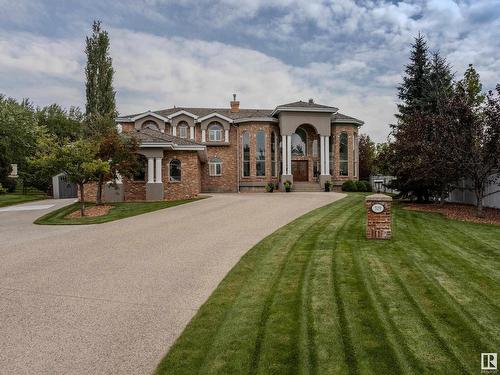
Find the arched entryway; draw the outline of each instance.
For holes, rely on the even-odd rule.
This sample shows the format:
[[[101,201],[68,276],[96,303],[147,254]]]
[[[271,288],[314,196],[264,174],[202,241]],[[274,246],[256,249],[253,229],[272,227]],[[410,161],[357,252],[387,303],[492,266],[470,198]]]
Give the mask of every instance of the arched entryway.
[[[291,136],[291,171],[294,181],[317,181],[320,169],[319,162],[319,135],[314,127],[308,124],[304,124],[299,126]]]

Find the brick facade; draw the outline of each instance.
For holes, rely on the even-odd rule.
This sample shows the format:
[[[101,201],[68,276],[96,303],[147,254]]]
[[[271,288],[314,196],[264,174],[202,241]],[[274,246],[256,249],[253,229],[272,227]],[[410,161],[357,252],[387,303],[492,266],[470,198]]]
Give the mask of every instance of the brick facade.
[[[267,183],[278,183],[282,174],[281,126],[285,126],[288,133],[299,126],[305,130],[307,135],[306,156],[292,155],[292,171],[294,167],[293,161],[307,160],[307,181],[316,182],[320,173],[320,141],[319,132],[324,135],[330,128],[330,173],[335,186],[339,187],[344,180],[358,180],[357,144],[358,140],[358,129],[362,121],[343,115],[334,115],[335,120],[330,122],[329,117],[316,113],[304,111],[284,125],[281,116],[272,117],[271,110],[252,110],[240,109],[235,100],[230,109],[188,108],[182,109],[174,107],[168,110],[155,112],[158,116],[146,112],[139,121],[137,116],[132,119],[120,121],[124,132],[136,131],[147,121],[156,122],[159,129],[165,134],[173,135],[173,127],[177,127],[182,123],[194,128],[194,141],[198,148],[204,146],[205,150],[191,151],[186,148],[166,147],[162,157],[164,199],[181,199],[195,196],[201,192],[234,192],[247,190],[262,191]],[[265,132],[265,176],[257,176],[257,166],[256,136],[259,131]],[[125,186],[124,193],[126,200],[145,199],[146,184],[141,182],[124,181]],[[348,163],[348,176],[340,176],[340,157],[339,148],[340,136],[344,131],[347,135]],[[229,131],[229,142],[225,142],[225,134],[221,142],[209,142],[209,127],[212,122],[218,122],[224,128],[223,132]],[[250,156],[250,176],[243,176],[243,135],[247,131],[249,136]],[[182,162],[182,180],[178,182],[169,181],[169,163],[174,157]],[[217,157],[222,163],[222,174],[218,176],[210,176],[209,171],[210,160]],[[275,158],[271,154],[273,138],[276,137]],[[315,106],[313,102],[292,103],[302,106]],[[191,132],[188,128],[187,140],[190,140]],[[153,156],[149,153],[149,157],[159,158],[157,153]],[[202,139],[202,131],[205,131],[205,139]],[[144,154],[154,151],[149,148]]]
[[[169,200],[187,199],[196,197],[201,192],[200,163],[197,153],[192,151],[173,151],[169,150],[164,152],[164,157],[162,161],[163,169],[162,177],[164,193],[164,199]],[[169,162],[174,159],[181,161],[181,181],[170,181],[169,170]]]
[[[366,197],[365,205],[367,213],[366,236],[369,239],[390,239],[392,235],[392,198],[382,194],[374,194]],[[375,212],[371,207],[375,204],[383,207],[383,212]]]

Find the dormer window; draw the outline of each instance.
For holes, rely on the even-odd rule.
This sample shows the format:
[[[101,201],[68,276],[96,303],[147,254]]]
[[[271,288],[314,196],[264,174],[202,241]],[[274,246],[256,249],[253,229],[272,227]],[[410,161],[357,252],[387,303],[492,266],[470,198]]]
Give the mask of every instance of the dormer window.
[[[181,138],[188,138],[188,126],[186,122],[181,122],[178,126],[178,136]]]
[[[223,129],[222,125],[217,122],[212,122],[208,127],[209,141],[212,142],[221,142],[223,139]]]
[[[144,129],[150,129],[158,131],[160,130],[158,124],[157,126],[156,122],[149,120],[144,123],[142,127]]]

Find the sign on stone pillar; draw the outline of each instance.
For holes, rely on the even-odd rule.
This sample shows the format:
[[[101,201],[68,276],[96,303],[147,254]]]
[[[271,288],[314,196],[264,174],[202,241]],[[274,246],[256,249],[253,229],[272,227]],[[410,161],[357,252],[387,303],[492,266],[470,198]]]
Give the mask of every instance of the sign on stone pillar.
[[[392,234],[392,215],[391,213],[392,197],[382,194],[374,194],[366,197],[365,205],[367,210],[367,216],[366,237],[369,239],[390,239]]]

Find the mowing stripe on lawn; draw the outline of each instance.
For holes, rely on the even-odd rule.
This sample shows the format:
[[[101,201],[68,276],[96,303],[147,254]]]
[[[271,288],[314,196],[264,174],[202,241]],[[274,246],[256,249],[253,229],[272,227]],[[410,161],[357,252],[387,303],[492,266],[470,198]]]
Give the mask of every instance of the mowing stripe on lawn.
[[[157,373],[180,374],[314,374],[425,373],[474,373],[478,371],[481,351],[495,352],[499,344],[498,333],[500,325],[498,281],[500,277],[498,260],[500,241],[499,229],[486,225],[465,223],[446,219],[439,215],[401,210],[395,203],[393,239],[386,241],[365,240],[364,195],[353,194],[340,201],[311,212],[282,228],[253,247],[230,272],[196,315],[159,366]],[[482,262],[490,262],[488,266],[482,267]]]

